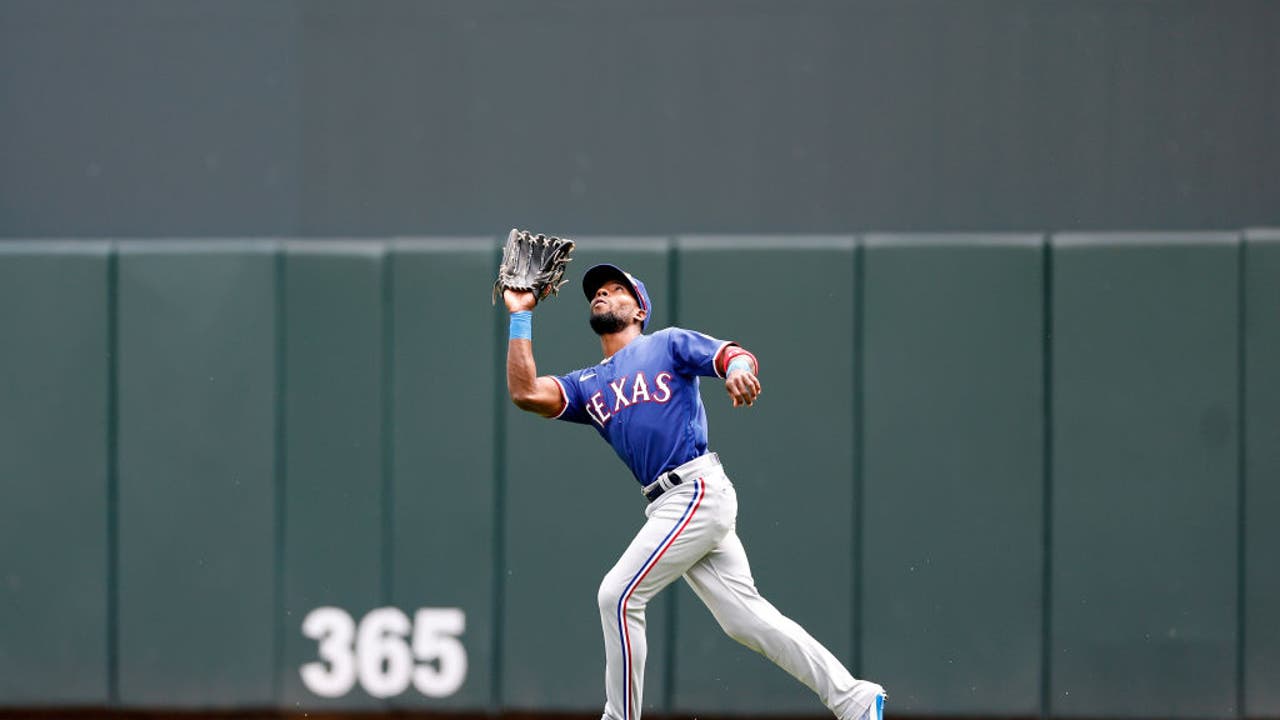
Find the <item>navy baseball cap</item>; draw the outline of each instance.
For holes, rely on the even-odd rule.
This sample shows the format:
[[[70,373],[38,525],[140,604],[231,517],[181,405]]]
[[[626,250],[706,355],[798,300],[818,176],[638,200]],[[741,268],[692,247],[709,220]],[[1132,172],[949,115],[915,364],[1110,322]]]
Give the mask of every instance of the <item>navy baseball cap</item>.
[[[629,290],[636,299],[642,309],[646,310],[646,315],[642,323],[642,331],[646,330],[653,314],[653,307],[645,286],[642,281],[618,267],[610,264],[598,264],[588,269],[584,275],[582,283],[585,296],[590,301],[598,289],[608,280],[616,280]]]

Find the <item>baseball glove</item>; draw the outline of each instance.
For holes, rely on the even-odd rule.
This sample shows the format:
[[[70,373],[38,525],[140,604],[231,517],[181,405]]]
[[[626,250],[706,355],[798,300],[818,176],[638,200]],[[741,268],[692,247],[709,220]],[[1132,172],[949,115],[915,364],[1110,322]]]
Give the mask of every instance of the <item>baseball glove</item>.
[[[505,289],[532,291],[539,301],[551,294],[557,294],[559,289],[566,281],[564,277],[565,269],[575,245],[572,240],[553,237],[512,229],[506,242],[493,291],[493,304]]]

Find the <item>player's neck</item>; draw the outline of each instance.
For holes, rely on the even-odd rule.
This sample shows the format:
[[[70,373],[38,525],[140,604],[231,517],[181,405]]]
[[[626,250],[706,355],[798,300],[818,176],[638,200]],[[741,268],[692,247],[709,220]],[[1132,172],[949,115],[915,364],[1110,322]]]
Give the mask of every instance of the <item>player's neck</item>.
[[[616,333],[607,334],[600,336],[603,356],[607,359],[611,357],[617,352],[627,345],[637,337],[641,336],[642,332],[638,325],[632,324]]]

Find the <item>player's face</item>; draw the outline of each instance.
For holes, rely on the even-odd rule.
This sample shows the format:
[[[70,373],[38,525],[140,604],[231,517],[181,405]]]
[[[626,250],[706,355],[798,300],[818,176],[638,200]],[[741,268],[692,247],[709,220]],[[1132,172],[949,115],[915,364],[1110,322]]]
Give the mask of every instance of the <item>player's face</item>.
[[[600,335],[617,333],[631,323],[640,321],[640,310],[637,302],[625,286],[616,281],[607,281],[597,290],[590,303],[591,314],[590,323],[593,330]]]

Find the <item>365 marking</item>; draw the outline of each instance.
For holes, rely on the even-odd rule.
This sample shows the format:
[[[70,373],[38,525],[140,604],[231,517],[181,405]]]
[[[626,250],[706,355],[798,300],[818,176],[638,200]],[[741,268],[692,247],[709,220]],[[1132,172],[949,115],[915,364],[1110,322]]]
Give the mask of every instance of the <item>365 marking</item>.
[[[420,608],[415,612],[412,624],[405,612],[395,607],[376,608],[365,615],[357,625],[350,614],[342,608],[327,606],[311,610],[301,626],[305,636],[318,642],[319,660],[305,664],[299,670],[303,682],[310,691],[321,697],[340,697],[350,692],[357,682],[369,695],[380,698],[396,696],[406,691],[410,684],[422,695],[434,698],[446,697],[457,692],[465,682],[468,665],[466,650],[460,639],[465,630],[465,613],[459,608]]]

